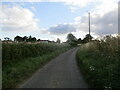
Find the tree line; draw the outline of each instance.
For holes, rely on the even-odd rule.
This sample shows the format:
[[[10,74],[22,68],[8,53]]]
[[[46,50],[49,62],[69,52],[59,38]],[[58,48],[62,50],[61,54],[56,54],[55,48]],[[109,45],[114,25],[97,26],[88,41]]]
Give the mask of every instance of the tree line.
[[[76,46],[76,45],[89,42],[89,39],[91,42],[93,37],[89,34],[87,34],[82,40],[81,38],[77,39],[72,33],[69,33],[67,36],[67,41],[66,42],[70,44],[72,46]]]
[[[60,43],[61,41],[58,37],[56,41],[45,40],[37,39],[36,37],[32,37],[30,34],[30,36],[26,36],[22,37],[17,35],[14,39],[15,42],[33,42],[46,41],[54,43]],[[13,40],[8,37],[5,37],[3,41],[11,41]]]
[[[71,33],[70,32],[67,36],[67,41],[64,43],[68,43],[72,46],[77,46],[75,45],[89,42],[90,39],[91,41],[93,37],[91,35],[87,34],[83,39],[79,38],[78,39]],[[38,42],[42,40],[40,39],[36,39],[36,37],[32,37],[31,35],[29,36],[20,37],[22,36],[16,36],[14,39],[15,42]],[[47,40],[50,42],[56,43],[54,42],[58,43],[62,42],[61,41],[58,37],[56,41],[51,41]],[[10,38],[6,37],[5,36],[4,41],[12,41]]]
[[[14,41],[19,42],[36,42],[38,40],[36,38],[31,36],[27,37],[27,36],[22,37],[20,36],[16,36],[14,39]]]

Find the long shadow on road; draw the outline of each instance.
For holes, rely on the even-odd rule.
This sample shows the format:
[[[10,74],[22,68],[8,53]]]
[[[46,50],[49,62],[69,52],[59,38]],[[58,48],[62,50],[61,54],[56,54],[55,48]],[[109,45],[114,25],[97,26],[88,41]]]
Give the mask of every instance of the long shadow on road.
[[[33,76],[22,85],[21,84],[20,88],[86,88],[88,87],[82,76],[82,75],[79,71],[78,67],[77,66],[76,59],[75,55],[76,57],[76,52],[78,49],[79,48],[74,48],[60,55],[47,64],[41,69],[36,72]]]

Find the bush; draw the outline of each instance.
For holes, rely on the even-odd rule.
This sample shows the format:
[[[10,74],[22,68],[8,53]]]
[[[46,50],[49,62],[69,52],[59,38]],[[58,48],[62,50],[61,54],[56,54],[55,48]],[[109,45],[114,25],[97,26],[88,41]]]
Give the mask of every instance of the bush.
[[[77,53],[77,58],[78,64],[81,68],[83,72],[83,73],[85,76],[91,87],[104,88],[115,88],[119,87],[120,89],[120,76],[119,69],[118,65],[120,65],[120,60],[119,62],[120,54],[120,50],[117,49],[120,49],[118,46],[119,45],[118,42],[120,42],[118,38],[119,37],[105,36],[107,37],[103,37],[105,38],[99,41],[95,41],[85,44],[81,46]]]

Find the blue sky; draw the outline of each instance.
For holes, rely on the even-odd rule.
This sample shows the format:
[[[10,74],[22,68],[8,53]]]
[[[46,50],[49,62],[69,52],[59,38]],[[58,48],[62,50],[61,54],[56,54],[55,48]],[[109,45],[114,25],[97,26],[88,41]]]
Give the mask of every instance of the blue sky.
[[[55,2],[17,2],[19,3],[13,2],[3,2],[2,5],[4,8],[0,9],[1,10],[0,13],[2,13],[3,17],[2,35],[2,39],[7,36],[11,38],[12,39],[15,37],[13,36],[19,35],[23,36],[25,35],[29,36],[30,35],[34,36],[38,38],[54,40],[56,40],[56,38],[60,38],[64,41],[66,39],[64,39],[68,33],[73,32],[77,38],[83,38],[87,32],[87,27],[88,23],[83,21],[87,21],[88,17],[85,15],[87,15],[87,11],[91,11],[92,14],[93,12],[93,18],[95,18],[95,16],[94,12],[98,13],[98,15],[96,16],[100,15],[99,13],[102,12],[104,16],[105,15],[110,12],[112,12],[112,10],[110,10],[104,5],[106,3],[101,1],[99,2],[89,2],[89,0],[88,0],[88,4],[86,1],[86,6],[82,6],[81,2],[75,3],[74,1],[73,3],[67,2],[60,2],[59,0]],[[96,32],[95,33],[94,27],[96,27],[100,30],[99,23],[97,26],[93,21],[93,35],[98,35],[98,33],[98,32]],[[102,9],[105,7],[101,8],[102,5],[105,6],[106,10],[108,9],[108,12],[105,12],[103,13]],[[115,4],[116,4],[115,2],[111,2],[110,5]],[[9,13],[13,14],[15,15],[8,15]],[[103,16],[99,16],[102,20]],[[65,31],[62,30],[63,28],[67,30]],[[26,16],[23,15],[28,15],[28,19]],[[71,28],[75,29],[76,30],[71,30]],[[22,14],[22,9],[24,14]],[[99,32],[100,33],[102,33],[102,31],[100,31]],[[78,33],[81,33],[79,36]],[[111,20],[110,24],[112,22]],[[16,26],[17,24],[18,26],[18,27]],[[110,32],[114,33],[111,31],[110,31]],[[99,21],[101,20],[96,20]],[[26,24],[21,24],[24,23]],[[31,27],[26,27],[29,26]],[[52,28],[53,30],[50,29]],[[103,28],[101,29],[102,30],[103,30]],[[62,31],[57,31],[60,30]],[[76,0],[78,1],[80,0]],[[4,7],[5,5],[6,7]],[[18,14],[18,18],[17,16]],[[75,5],[72,5],[73,4]],[[17,20],[14,20],[15,19]],[[22,19],[24,20],[21,20]],[[84,22],[81,22],[82,21]],[[101,23],[102,25],[102,22]],[[112,24],[111,25],[112,27]],[[22,29],[24,30],[21,30]]]
[[[74,12],[71,12],[70,8],[62,2],[31,2],[33,3],[29,2],[24,2],[26,3],[21,2],[15,3],[17,2],[12,3],[14,2],[3,2],[3,5],[9,5],[9,7],[11,7],[16,5],[20,5],[24,8],[26,8],[30,10],[35,14],[35,18],[37,18],[43,23],[40,23],[40,26],[44,28],[46,28],[52,26],[56,24],[62,23],[66,23],[73,22],[75,17],[80,16],[81,16],[85,13],[90,10],[98,4],[91,4],[84,8],[77,8],[79,9]],[[31,7],[34,7],[35,9],[34,11]]]

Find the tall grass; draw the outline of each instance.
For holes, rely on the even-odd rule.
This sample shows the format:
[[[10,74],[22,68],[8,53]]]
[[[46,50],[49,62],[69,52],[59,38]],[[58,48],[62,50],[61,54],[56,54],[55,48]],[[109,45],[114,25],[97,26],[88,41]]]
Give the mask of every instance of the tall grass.
[[[3,55],[3,77],[2,81],[3,85],[3,88],[13,88],[18,87],[19,84],[32,75],[32,73],[34,73],[37,69],[41,67],[46,63],[48,62],[53,58],[63,52],[71,48],[70,47],[70,46],[66,44],[4,44],[2,45],[3,49],[2,47]]]
[[[120,37],[107,36],[102,39],[103,40],[97,41],[93,41],[89,43],[82,45],[81,46],[77,53],[77,58],[78,64],[82,70],[83,74],[84,74],[86,79],[90,85],[90,87],[97,88],[115,88],[119,87],[120,89],[120,67],[119,69],[120,62],[119,57],[120,59],[120,51],[119,44],[118,44],[120,41]]]
[[[45,43],[41,44],[19,44],[15,43],[13,44],[3,44],[2,47],[2,55],[3,53],[2,61],[3,59],[2,63],[4,64],[16,62],[20,59],[26,58],[30,57],[28,58],[32,57],[41,56],[47,54],[48,54],[57,50],[61,48],[62,48],[63,45],[61,44],[62,45],[54,44],[43,44]],[[64,46],[65,48],[65,45]]]

